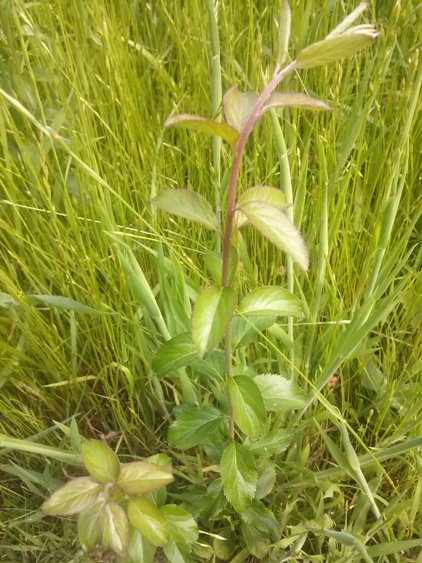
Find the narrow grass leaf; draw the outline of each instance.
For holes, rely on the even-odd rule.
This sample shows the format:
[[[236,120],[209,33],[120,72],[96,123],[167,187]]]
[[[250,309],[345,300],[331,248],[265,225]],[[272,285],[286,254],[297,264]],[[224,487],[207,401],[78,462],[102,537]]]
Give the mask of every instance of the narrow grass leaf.
[[[228,124],[240,133],[243,129],[251,114],[253,108],[258,98],[256,94],[252,92],[241,93],[236,87],[232,87],[225,93],[223,100],[225,116]]]
[[[399,540],[392,542],[387,542],[381,543],[377,545],[368,546],[367,551],[368,555],[373,558],[379,557],[383,557],[397,553],[403,553],[409,550],[414,550],[421,546],[422,546],[422,538],[414,538],[416,539],[403,540]]]
[[[221,411],[211,406],[200,406],[196,407],[188,407],[184,408],[177,413],[175,422],[170,426],[168,434],[168,440],[176,447],[182,449],[188,449],[200,444],[209,438],[215,432],[220,428],[226,417]]]
[[[129,499],[128,507],[128,514],[129,522],[136,528],[153,544],[157,546],[163,546],[168,542],[169,536],[169,526],[166,518],[150,501],[143,497]]]
[[[237,301],[236,293],[232,288],[211,286],[202,291],[199,295],[196,302],[193,314],[192,327],[192,332],[193,338],[197,345],[199,353],[201,358],[208,352],[218,345],[225,333],[228,324],[232,317]]]
[[[259,389],[252,379],[246,376],[236,376],[229,379],[228,386],[231,401],[234,413],[234,419],[240,429],[252,439],[259,437],[264,432],[265,418],[265,412],[264,403]]]
[[[224,451],[221,459],[220,468],[225,495],[238,513],[246,510],[255,495],[257,479],[257,472],[254,458],[248,446],[232,441]]]
[[[96,500],[102,488],[100,484],[93,481],[88,477],[80,477],[71,480],[62,487],[53,493],[49,499],[43,503],[41,508],[44,513],[51,515],[71,515],[81,512],[93,504]]]
[[[91,314],[104,314],[108,315],[113,313],[98,310],[90,307],[72,299],[67,297],[54,295],[38,295],[27,295],[26,297],[29,303],[36,304],[44,303],[45,304],[56,308],[80,313]]]
[[[291,293],[284,289],[277,287],[263,287],[255,290],[246,295],[241,301],[238,309],[241,314],[248,317],[261,316],[288,316],[301,317],[303,314],[303,308],[299,299]]]
[[[101,441],[92,439],[83,443],[81,447],[82,455],[85,465],[89,472],[96,481],[103,483],[114,482],[119,474],[120,468],[119,460],[114,451]]]
[[[340,34],[346,31],[359,17],[366,9],[368,6],[368,2],[364,1],[359,4],[348,16],[328,34],[327,38]]]
[[[305,272],[308,268],[309,262],[308,251],[301,235],[297,229],[284,213],[284,212],[275,206],[262,201],[249,201],[238,208],[247,216],[249,222],[264,236],[267,238],[277,247],[293,258],[301,267]]]
[[[219,227],[217,219],[210,204],[202,195],[195,191],[186,189],[171,189],[162,191],[150,202],[155,206],[162,210],[189,220],[197,222],[212,230],[218,231]]]
[[[170,483],[174,479],[170,469],[161,465],[144,461],[130,463],[123,466],[117,480],[117,484],[128,494],[140,494],[153,491]]]
[[[165,127],[173,126],[187,128],[213,135],[217,135],[225,140],[233,147],[236,143],[239,137],[239,132],[229,124],[191,114],[177,114],[167,119],[165,123]]]
[[[288,46],[290,37],[291,27],[291,12],[290,5],[288,0],[282,0],[282,4],[279,21],[278,23],[279,27],[278,42],[277,69],[281,68],[287,58],[288,52]]]
[[[264,374],[254,377],[254,381],[260,390],[266,410],[278,412],[285,412],[296,409],[302,408],[306,403],[306,395],[293,381],[276,374]]]
[[[160,374],[165,375],[170,372],[186,366],[199,359],[197,347],[192,338],[192,333],[188,333],[180,334],[163,344],[154,357],[152,363],[153,370]]]

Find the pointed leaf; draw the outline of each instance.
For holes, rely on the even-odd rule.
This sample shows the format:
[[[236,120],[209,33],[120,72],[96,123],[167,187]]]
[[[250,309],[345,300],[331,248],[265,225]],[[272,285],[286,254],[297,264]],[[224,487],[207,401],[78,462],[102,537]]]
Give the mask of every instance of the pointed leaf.
[[[207,134],[220,136],[232,146],[234,146],[237,141],[239,136],[239,132],[229,124],[220,122],[195,115],[189,114],[177,114],[167,119],[165,123],[165,127],[174,126],[191,129],[203,132]]]
[[[254,500],[250,506],[241,514],[242,520],[246,523],[256,528],[265,533],[270,534],[275,541],[280,537],[279,525],[272,511],[264,506],[261,502]]]
[[[120,464],[118,458],[111,448],[102,442],[98,440],[91,439],[83,443],[81,447],[82,455],[85,466],[94,479],[101,483],[115,482],[120,470]]]
[[[190,513],[180,506],[174,505],[163,505],[159,510],[166,518],[169,524],[169,528],[170,538],[175,542],[189,545],[198,540],[198,526]]]
[[[128,515],[130,523],[136,528],[153,544],[158,546],[162,546],[166,544],[169,538],[169,528],[167,520],[161,513],[150,501],[143,497],[129,499],[128,507]]]
[[[287,198],[281,190],[270,186],[255,186],[242,193],[239,198],[236,207],[238,208],[250,201],[264,201],[273,205],[281,209],[285,209],[292,205],[287,202]],[[234,217],[234,227],[236,230],[247,224],[248,224],[248,218],[238,209],[236,209]]]
[[[337,61],[350,56],[374,42],[379,35],[379,33],[373,25],[366,25],[356,26],[342,33],[331,35],[326,38],[307,47],[299,53],[296,60],[299,68],[309,68],[326,64]]]
[[[303,93],[293,92],[275,92],[270,97],[268,101],[263,108],[261,113],[273,108],[293,107],[314,110],[332,110],[334,109],[321,99],[315,98]]]
[[[259,475],[257,483],[257,486],[255,498],[259,500],[264,498],[270,494],[274,486],[276,478],[276,471],[274,463],[268,463]]]
[[[257,479],[257,472],[254,459],[248,447],[232,441],[226,448],[223,453],[220,466],[222,480],[226,497],[232,504],[236,511],[241,512],[246,509],[255,495]]]
[[[239,208],[247,217],[249,222],[260,232],[274,244],[298,262],[302,269],[306,271],[308,268],[308,252],[305,244],[298,230],[282,211],[273,205],[260,201],[249,201]]]
[[[246,523],[247,522],[242,522],[241,528],[242,536],[245,542],[247,548],[251,554],[255,556],[258,560],[262,560],[268,552],[270,548],[270,541],[267,533],[263,532],[254,526]]]
[[[133,462],[123,466],[117,480],[117,484],[128,494],[139,494],[154,491],[170,483],[174,479],[171,470],[160,465],[143,461]]]
[[[199,222],[209,229],[218,231],[219,227],[217,219],[209,202],[200,194],[192,190],[184,189],[168,189],[160,192],[156,197],[151,200],[151,203],[160,209],[167,212],[184,218],[188,220]]]
[[[193,561],[190,552],[190,547],[182,544],[177,544],[171,540],[164,546],[163,550],[166,557],[169,562],[174,563],[193,563]]]
[[[227,123],[240,133],[242,131],[258,98],[256,94],[252,92],[240,93],[236,87],[232,87],[224,96],[223,102],[224,106],[224,111]]]
[[[220,411],[214,407],[210,406],[201,406],[197,407],[187,407],[177,413],[175,422],[170,427],[168,435],[168,440],[177,447],[181,449],[188,449],[200,444],[210,437],[213,433],[219,429],[226,416]]]
[[[155,372],[165,375],[170,372],[186,366],[199,359],[197,347],[192,337],[192,333],[188,333],[180,334],[163,344],[156,354],[152,362],[152,367]]]
[[[249,447],[252,453],[262,457],[266,456],[270,457],[270,456],[279,454],[286,450],[292,439],[291,433],[284,429],[276,429],[278,430],[273,430],[264,435],[263,437],[249,445]]]
[[[231,332],[233,348],[243,347],[257,339],[261,332],[271,327],[275,323],[276,317],[262,316],[264,317],[250,317],[234,316],[231,326]]]
[[[227,326],[233,315],[237,300],[236,293],[232,288],[211,286],[202,291],[197,298],[193,314],[192,329],[193,338],[197,345],[201,359],[207,351],[208,352],[218,345],[225,333]]]
[[[112,502],[105,505],[103,513],[103,523],[102,546],[105,550],[110,549],[118,555],[122,556],[125,555],[128,547],[129,539],[129,522],[125,510],[117,503]]]
[[[127,554],[129,563],[153,563],[154,557],[156,550],[156,546],[152,545],[147,539],[142,536],[141,532],[132,526],[130,526],[129,542]]]
[[[103,510],[105,506],[105,501],[96,502],[96,503],[85,510],[79,515],[78,524],[78,535],[79,541],[84,551],[90,552],[101,542],[103,526]]]
[[[265,287],[254,290],[242,299],[239,308],[239,313],[246,316],[290,316],[301,317],[303,313],[302,305],[299,299],[288,291],[278,287]]]
[[[80,313],[91,314],[104,314],[108,315],[111,313],[98,310],[78,302],[68,297],[53,295],[32,295],[26,295],[27,300],[31,303],[38,304],[40,302],[56,308]]]
[[[69,515],[79,513],[93,504],[97,499],[98,495],[102,489],[101,485],[93,481],[88,477],[79,477],[70,481],[53,493],[49,499],[42,504],[42,511],[50,515]]]
[[[277,68],[280,68],[286,60],[288,53],[288,45],[290,36],[291,26],[291,13],[290,6],[288,0],[282,0],[282,6],[281,10],[280,19],[278,23],[279,27],[278,50],[277,64]]]
[[[307,398],[305,393],[292,381],[282,376],[275,374],[266,374],[254,377],[254,380],[261,392],[264,402],[266,410],[278,412],[286,412],[290,410],[302,408],[306,403]]]
[[[236,376],[229,379],[228,383],[229,393],[233,408],[235,421],[241,430],[247,434],[252,439],[254,439],[264,432],[265,416],[265,412],[264,403],[261,395],[259,389],[252,379],[246,376]]]
[[[368,2],[364,1],[359,4],[342,22],[331,31],[327,38],[333,36],[338,35],[346,31],[363,12],[368,7]]]
[[[236,537],[229,525],[218,532],[219,537],[215,537],[213,541],[213,545],[215,553],[219,559],[226,561],[232,558],[236,547]]]

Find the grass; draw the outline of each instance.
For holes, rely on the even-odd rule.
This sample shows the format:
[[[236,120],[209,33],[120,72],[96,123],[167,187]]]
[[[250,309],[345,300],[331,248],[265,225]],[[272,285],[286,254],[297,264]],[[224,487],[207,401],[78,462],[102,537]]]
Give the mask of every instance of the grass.
[[[198,389],[210,393],[205,381],[192,385],[185,373],[175,380],[159,380],[151,370],[151,354],[167,335],[179,333],[190,315],[192,301],[204,279],[203,254],[214,242],[204,230],[153,212],[148,200],[165,187],[192,186],[219,205],[223,198],[229,154],[218,142],[182,130],[164,131],[163,123],[172,110],[209,115],[218,105],[220,71],[223,92],[236,83],[242,89],[258,89],[275,60],[277,3],[251,2],[241,11],[237,2],[220,2],[217,33],[212,17],[213,48],[207,43],[212,2],[48,2],[27,4],[20,0],[1,1],[0,71],[2,94],[0,98],[0,290],[7,295],[0,310],[0,432],[10,437],[67,449],[69,440],[57,424],[75,416],[82,434],[92,437],[105,436],[124,454],[139,456],[166,449],[165,434],[169,412],[182,396],[194,399]],[[372,49],[344,63],[299,73],[288,79],[285,88],[304,90],[332,103],[337,111],[321,114],[290,111],[263,120],[247,151],[240,187],[278,185],[287,172],[280,133],[285,141],[294,200],[294,216],[311,249],[310,275],[294,274],[276,250],[251,231],[238,243],[242,262],[241,289],[252,288],[260,284],[292,284],[296,292],[301,291],[309,312],[305,321],[267,332],[248,352],[250,360],[265,369],[291,373],[315,395],[311,405],[296,417],[301,438],[278,463],[280,476],[271,501],[285,536],[272,560],[348,561],[416,561],[420,536],[421,458],[421,330],[420,228],[421,126],[417,118],[420,107],[420,7],[407,0],[373,4],[368,19],[379,23],[383,35]],[[4,448],[0,453],[2,509],[0,519],[0,561],[58,561],[77,550],[70,521],[42,520],[38,509],[46,493],[64,475],[59,462]],[[292,53],[326,34],[345,14],[342,2],[292,2]],[[25,294],[66,296],[103,313],[87,314],[44,305],[35,307]],[[361,459],[362,477],[349,471],[354,450]],[[175,295],[183,296],[183,307],[177,307]],[[57,141],[46,126],[61,135]],[[164,312],[160,321],[155,304]]]

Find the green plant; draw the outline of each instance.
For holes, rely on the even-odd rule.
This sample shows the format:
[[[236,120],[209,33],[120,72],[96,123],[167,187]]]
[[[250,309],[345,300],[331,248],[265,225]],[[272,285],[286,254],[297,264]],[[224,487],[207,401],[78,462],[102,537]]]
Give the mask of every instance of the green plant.
[[[83,462],[90,475],[73,478],[53,493],[43,504],[42,511],[49,515],[78,515],[78,533],[79,541],[84,551],[90,552],[99,545],[105,550],[111,550],[124,561],[145,563],[152,560],[158,546],[162,546],[171,561],[175,553],[189,553],[191,544],[197,540],[198,534],[197,526],[191,515],[180,506],[173,504],[166,504],[166,487],[173,479],[171,462],[167,454],[158,454],[145,459],[121,465],[114,451],[101,441],[95,440],[86,440],[81,446]]]
[[[351,55],[373,42],[379,34],[371,24],[350,27],[367,5],[362,4],[323,40],[302,50],[294,60],[282,68],[287,56],[290,28],[290,6],[284,0],[280,25],[279,52],[276,67],[271,79],[258,96],[252,92],[241,92],[234,86],[224,96],[225,122],[190,114],[173,115],[166,122],[166,126],[189,128],[219,137],[227,141],[234,153],[228,186],[224,230],[210,203],[198,192],[186,189],[163,190],[151,201],[159,209],[199,223],[204,227],[217,233],[217,241],[222,240],[222,251],[209,250],[204,261],[213,284],[202,289],[197,297],[193,313],[191,330],[170,339],[157,351],[152,366],[159,375],[167,375],[189,366],[200,377],[208,377],[206,385],[213,393],[218,405],[208,395],[201,404],[184,404],[175,410],[175,421],[170,425],[168,441],[178,449],[187,450],[200,446],[204,447],[209,461],[219,465],[220,478],[211,480],[206,487],[190,487],[183,498],[188,506],[202,505],[195,513],[204,519],[214,519],[225,510],[226,500],[241,517],[241,530],[247,552],[261,559],[268,553],[270,543],[280,540],[278,525],[273,512],[261,501],[271,493],[276,477],[276,467],[270,458],[286,450],[295,427],[280,428],[280,415],[307,406],[308,398],[295,381],[277,373],[257,373],[248,365],[244,347],[255,339],[259,332],[273,325],[278,317],[299,318],[304,314],[301,299],[292,293],[294,284],[293,261],[304,271],[308,271],[308,250],[299,232],[292,222],[291,195],[269,186],[254,186],[239,194],[237,188],[242,159],[248,139],[258,122],[266,112],[285,107],[294,107],[315,110],[331,110],[330,106],[321,100],[298,92],[275,92],[276,88],[287,75],[298,70],[324,65]],[[239,263],[234,236],[249,224],[288,256],[288,290],[275,286],[257,288],[239,298],[236,288],[236,275]],[[226,526],[221,531],[222,537],[215,542],[216,555],[223,559],[230,559],[236,546],[232,527]],[[224,339],[224,351],[220,345]]]

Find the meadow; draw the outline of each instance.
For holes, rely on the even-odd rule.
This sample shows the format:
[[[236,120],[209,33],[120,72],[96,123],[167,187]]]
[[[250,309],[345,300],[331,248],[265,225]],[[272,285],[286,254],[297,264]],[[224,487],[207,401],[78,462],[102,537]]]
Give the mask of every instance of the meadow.
[[[169,498],[194,512],[192,486],[205,487],[219,471],[214,451],[200,446],[182,452],[167,439],[175,407],[184,403],[215,404],[214,374],[196,373],[188,366],[182,376],[158,374],[153,365],[156,352],[166,340],[187,330],[197,296],[209,278],[204,262],[207,250],[222,243],[203,226],[164,213],[150,204],[161,190],[180,187],[198,190],[224,216],[231,157],[229,148],[215,137],[163,125],[170,114],[183,112],[215,117],[221,113],[221,95],[235,84],[242,91],[260,92],[276,65],[280,2],[222,0],[89,2],[2,0],[0,12],[0,561],[50,562],[115,561],[100,551],[86,556],[78,544],[75,519],[46,516],[39,509],[48,496],[72,475],[82,474],[79,451],[82,437],[104,440],[126,462],[165,452],[173,462],[175,480],[168,488]],[[239,259],[236,287],[241,294],[262,286],[290,287],[300,299],[305,314],[299,318],[281,318],[236,352],[236,365],[257,373],[279,373],[294,380],[310,397],[305,407],[271,418],[274,428],[290,427],[294,436],[286,450],[273,459],[274,481],[264,503],[276,520],[277,534],[257,557],[252,554],[238,515],[228,508],[203,516],[195,514],[200,532],[190,555],[173,561],[218,561],[215,539],[224,527],[233,530],[231,561],[421,562],[422,435],[421,322],[422,312],[421,243],[421,6],[411,0],[371,2],[361,21],[375,23],[381,34],[372,46],[343,61],[291,73],[281,89],[304,92],[330,104],[334,111],[316,112],[287,108],[263,117],[247,146],[238,188],[241,192],[254,185],[278,187],[292,198],[291,214],[309,249],[309,271],[303,272],[258,233],[247,227],[235,240]],[[290,56],[325,36],[354,8],[356,3],[328,0],[291,0]]]

